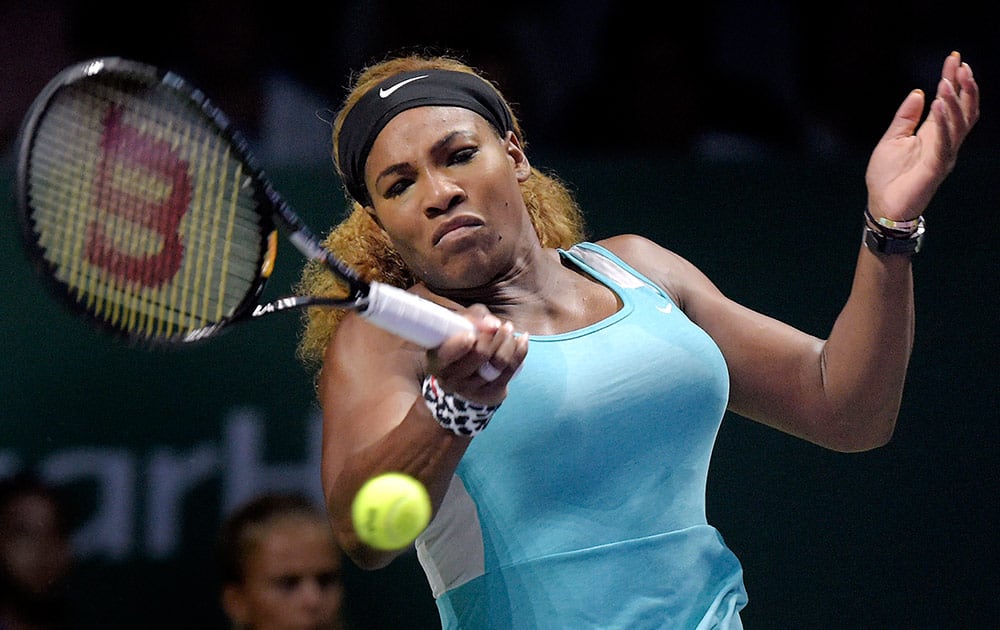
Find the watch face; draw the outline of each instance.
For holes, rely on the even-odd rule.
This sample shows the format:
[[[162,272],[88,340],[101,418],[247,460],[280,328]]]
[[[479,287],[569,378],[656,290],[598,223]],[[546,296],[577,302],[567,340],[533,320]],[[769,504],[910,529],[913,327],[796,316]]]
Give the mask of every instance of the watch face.
[[[924,226],[922,218],[914,234],[904,239],[891,238],[868,226],[865,227],[865,243],[868,248],[875,252],[887,254],[912,254],[920,251],[924,235]]]

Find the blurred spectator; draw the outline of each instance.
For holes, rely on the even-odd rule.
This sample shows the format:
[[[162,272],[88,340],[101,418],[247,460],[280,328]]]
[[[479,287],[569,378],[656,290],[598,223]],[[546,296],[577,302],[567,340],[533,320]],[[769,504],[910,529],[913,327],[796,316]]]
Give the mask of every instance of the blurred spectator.
[[[29,2],[6,1],[0,2],[0,77],[4,78],[0,86],[0,155],[6,160],[11,158],[10,150],[16,137],[23,117],[33,99],[46,82],[73,59],[69,33],[71,15],[65,0],[40,0]]]
[[[64,499],[55,489],[28,475],[18,475],[0,481],[0,627],[4,630],[56,630],[80,627],[70,618],[66,584],[74,562],[70,542],[71,525]]]
[[[221,604],[233,627],[248,630],[341,630],[346,627],[344,620],[343,556],[335,541],[325,514],[303,494],[265,494],[250,500],[230,515],[221,528],[219,539],[219,555],[222,587]]]

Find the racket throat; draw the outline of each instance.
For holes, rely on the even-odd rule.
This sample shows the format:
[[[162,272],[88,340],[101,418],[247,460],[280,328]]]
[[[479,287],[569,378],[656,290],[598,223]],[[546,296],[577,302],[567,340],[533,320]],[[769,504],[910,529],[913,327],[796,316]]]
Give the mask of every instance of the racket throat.
[[[287,310],[311,307],[321,307],[344,308],[354,310],[360,310],[366,307],[367,301],[365,297],[358,297],[346,300],[342,299],[307,296],[289,296],[266,303],[256,305],[251,312],[251,317],[255,318],[277,312]]]

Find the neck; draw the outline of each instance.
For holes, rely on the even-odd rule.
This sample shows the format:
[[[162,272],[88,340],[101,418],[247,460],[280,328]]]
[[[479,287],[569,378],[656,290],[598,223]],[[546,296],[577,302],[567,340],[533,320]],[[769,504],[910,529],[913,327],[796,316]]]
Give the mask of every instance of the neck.
[[[484,304],[496,317],[511,321],[517,329],[537,335],[550,335],[580,328],[611,314],[618,306],[615,294],[589,276],[581,273],[573,266],[565,266],[557,250],[538,248],[535,253],[520,260],[501,276],[484,286],[458,291],[444,291],[438,294],[466,306],[477,303]]]

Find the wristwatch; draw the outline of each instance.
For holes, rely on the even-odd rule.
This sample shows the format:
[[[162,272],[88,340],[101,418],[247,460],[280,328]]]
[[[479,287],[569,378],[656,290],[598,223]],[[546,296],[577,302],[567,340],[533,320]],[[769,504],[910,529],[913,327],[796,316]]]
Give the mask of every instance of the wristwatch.
[[[917,227],[913,233],[901,238],[890,236],[866,224],[864,230],[864,243],[871,251],[883,254],[913,254],[920,251],[923,241],[925,229],[924,217],[920,217]]]

